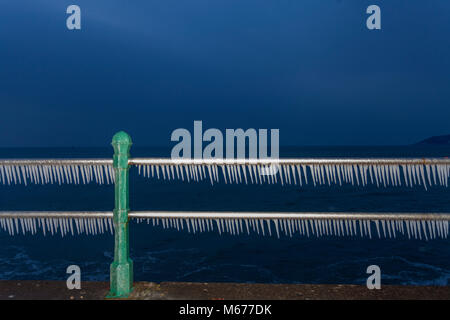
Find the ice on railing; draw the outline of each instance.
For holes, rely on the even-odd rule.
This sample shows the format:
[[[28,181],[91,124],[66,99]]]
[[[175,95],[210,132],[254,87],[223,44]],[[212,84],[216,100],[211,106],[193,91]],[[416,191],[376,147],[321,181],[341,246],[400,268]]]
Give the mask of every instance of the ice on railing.
[[[13,165],[9,164],[5,165],[0,164],[0,183],[9,185],[22,183],[26,185],[29,183],[34,184],[58,184],[60,185],[65,183],[74,184],[86,184],[92,182],[100,184],[110,184],[114,182],[114,170],[112,165],[101,164],[91,165],[60,165],[43,165],[27,164]]]
[[[14,218],[8,217],[10,218],[0,218],[0,228],[9,233],[9,235],[24,234],[28,233],[35,234],[40,230],[45,235],[49,234],[53,235],[58,234],[62,236],[69,234],[73,235],[75,234],[82,234],[95,235],[107,232],[113,233],[113,226],[111,218]]]
[[[422,185],[426,190],[429,186],[438,185],[447,187],[450,176],[450,165],[429,163],[419,164],[338,164],[328,163],[306,164],[289,164],[283,163],[274,165],[260,164],[174,164],[137,164],[138,171],[142,176],[168,180],[180,179],[186,182],[208,180],[213,184],[219,182],[232,183],[260,184],[265,183],[272,184],[279,183],[283,185],[329,185],[333,184],[340,185],[347,184],[364,186],[370,184],[384,187],[391,186],[407,186]],[[13,164],[0,161],[0,184],[61,184],[65,183],[76,184],[94,182],[100,184],[109,184],[114,182],[114,169],[111,164],[37,164],[29,163]]]
[[[449,220],[427,220],[395,219],[374,220],[352,219],[278,219],[274,218],[266,219],[194,218],[136,218],[138,223],[146,222],[153,225],[196,233],[209,231],[221,234],[226,233],[233,235],[246,234],[257,234],[265,236],[293,236],[298,235],[308,237],[332,236],[394,238],[400,236],[412,239],[429,240],[439,238],[447,238],[449,233]],[[37,217],[5,217],[0,219],[0,228],[12,235],[29,233],[34,234],[40,231],[44,235],[54,235],[58,234],[62,236],[80,234],[96,235],[108,232],[112,234],[114,229],[112,219],[107,217],[71,218],[64,217],[60,218]]]
[[[443,220],[364,220],[338,219],[219,219],[179,218],[137,218],[138,223],[146,222],[155,226],[162,226],[164,229],[169,228],[174,228],[179,231],[184,230],[195,233],[209,231],[217,231],[219,234],[226,233],[233,235],[256,233],[267,236],[275,236],[280,237],[280,235],[290,236],[299,235],[309,237],[335,236],[366,237],[371,238],[376,236],[379,238],[395,238],[398,236],[423,240],[429,240],[439,238],[447,238],[449,233],[449,220]]]
[[[264,183],[273,184],[278,183],[290,185],[296,185],[313,184],[314,186],[335,184],[340,185],[347,184],[365,186],[370,183],[379,187],[396,186],[404,186],[411,187],[415,185],[422,185],[426,190],[429,186],[438,185],[447,187],[450,174],[450,165],[444,164],[380,164],[307,164],[303,165],[289,164],[280,164],[276,166],[279,170],[274,170],[273,166],[260,164],[229,164],[225,165],[203,164],[140,164],[137,165],[139,174],[148,177],[167,180],[180,179],[187,182],[209,180],[211,184],[218,183],[222,178],[224,183],[232,183],[259,184]]]

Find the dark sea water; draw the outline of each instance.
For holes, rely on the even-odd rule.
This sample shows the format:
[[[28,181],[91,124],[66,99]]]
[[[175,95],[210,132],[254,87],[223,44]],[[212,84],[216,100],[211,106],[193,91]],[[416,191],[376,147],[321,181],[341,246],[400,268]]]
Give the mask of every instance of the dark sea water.
[[[175,231],[132,222],[130,229],[131,255],[134,262],[135,279],[150,281],[200,281],[286,283],[341,283],[364,284],[367,278],[366,267],[374,264],[381,267],[382,284],[450,285],[450,239],[426,240],[390,239],[363,239],[359,237],[337,237],[309,238],[298,236],[277,238],[254,234],[235,236],[219,234],[215,232],[196,234]],[[419,186],[413,188],[397,187],[390,188],[338,186],[308,187],[272,185],[239,185],[179,182],[151,180],[138,176],[136,170],[132,170],[130,180],[131,210],[306,211],[450,212],[450,189],[436,186],[426,191]],[[109,234],[94,236],[42,236],[18,235],[12,237],[0,230],[0,279],[66,279],[66,267],[72,264],[80,265],[83,280],[109,280],[109,264],[113,258],[113,236]],[[0,210],[113,210],[113,186],[88,185],[0,186]],[[306,147],[284,148],[280,150],[281,157],[442,157],[450,155],[450,148],[427,146],[404,147]],[[0,149],[0,158],[112,157],[112,149]],[[162,148],[132,148],[132,156],[169,156],[170,150]]]

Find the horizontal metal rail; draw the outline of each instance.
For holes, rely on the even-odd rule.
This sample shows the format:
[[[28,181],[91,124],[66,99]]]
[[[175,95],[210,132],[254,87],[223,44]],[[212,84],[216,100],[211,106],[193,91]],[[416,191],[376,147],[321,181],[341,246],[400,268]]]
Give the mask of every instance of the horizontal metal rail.
[[[0,219],[5,218],[56,218],[54,219],[61,218],[113,218],[113,211],[0,211]]]
[[[0,166],[6,166],[10,165],[17,166],[25,166],[29,165],[38,166],[50,166],[61,165],[65,166],[76,165],[86,166],[91,165],[113,165],[113,159],[0,159]]]
[[[291,158],[269,159],[182,159],[160,158],[132,158],[127,162],[131,165],[269,165],[273,164],[288,165],[382,165],[450,165],[450,158]],[[0,166],[17,165],[51,166],[58,165],[113,165],[113,159],[0,159]]]
[[[446,158],[291,158],[269,159],[182,159],[160,158],[131,158],[128,163],[131,165],[269,165],[273,164],[288,165],[373,165],[450,165],[450,159]]]
[[[217,212],[209,211],[191,212],[157,211],[129,211],[129,218],[180,218],[227,219],[303,219],[348,220],[435,220],[450,220],[450,213],[368,213],[356,212],[352,213],[340,212],[256,212]]]
[[[418,220],[427,221],[429,220],[450,221],[450,213],[401,213],[389,212],[385,213],[363,212],[267,212],[225,212],[203,211],[189,212],[191,211],[129,211],[128,218],[147,219],[157,218],[168,219],[270,219],[286,219],[349,220]],[[113,211],[0,211],[0,219],[3,218],[113,218]]]

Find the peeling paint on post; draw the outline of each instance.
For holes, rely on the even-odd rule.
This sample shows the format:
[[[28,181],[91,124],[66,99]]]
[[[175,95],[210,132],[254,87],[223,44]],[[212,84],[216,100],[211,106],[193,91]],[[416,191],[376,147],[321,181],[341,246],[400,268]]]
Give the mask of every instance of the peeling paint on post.
[[[112,298],[127,298],[133,289],[133,263],[129,255],[129,228],[128,224],[129,200],[129,168],[128,161],[130,154],[129,152],[132,144],[131,138],[127,133],[120,131],[114,135],[112,142],[114,150],[113,164],[115,175],[115,202],[114,217],[115,237],[114,260],[110,267],[110,291],[107,297]]]

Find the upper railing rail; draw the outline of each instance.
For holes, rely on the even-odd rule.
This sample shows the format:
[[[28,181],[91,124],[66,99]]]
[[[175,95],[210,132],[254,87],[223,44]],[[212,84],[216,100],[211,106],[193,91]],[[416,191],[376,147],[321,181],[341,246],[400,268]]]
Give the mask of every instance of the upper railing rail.
[[[26,166],[30,165],[35,166],[63,166],[78,165],[82,166],[103,165],[113,165],[113,159],[92,159],[84,158],[82,159],[0,159],[0,166]]]
[[[288,165],[450,165],[450,159],[446,158],[290,158],[268,159],[182,159],[160,158],[133,158],[129,159],[129,165],[269,165],[273,164]]]
[[[292,165],[386,165],[450,165],[450,158],[291,158],[269,159],[176,159],[166,158],[150,157],[148,158],[131,158],[127,161],[129,165],[265,165],[278,164],[283,165],[287,164]],[[31,165],[36,166],[73,165],[112,165],[114,160],[105,158],[91,159],[84,158],[82,159],[0,159],[0,166],[22,166]]]
[[[347,220],[421,220],[430,221],[435,220],[450,221],[450,213],[418,212],[319,212],[250,212],[228,211],[160,211],[130,211],[127,216],[134,219],[292,219],[307,220],[311,219],[326,220],[330,219]],[[22,218],[96,218],[113,218],[113,211],[0,211],[0,219],[13,218],[13,219]]]
[[[308,183],[308,178],[314,185],[351,183],[364,186],[369,183],[379,186],[422,185],[425,189],[432,185],[447,185],[450,177],[450,159],[446,158],[292,158],[270,159],[182,159],[160,158],[127,158],[123,165],[138,167],[138,173],[148,177],[154,177],[166,179],[183,179],[198,181],[209,178],[212,184],[220,181],[220,175],[225,183],[266,183],[299,184]],[[112,159],[0,159],[0,183],[6,184],[28,183],[89,183],[93,181],[101,184],[114,182],[115,177]]]

